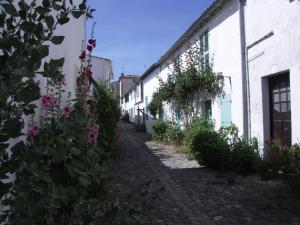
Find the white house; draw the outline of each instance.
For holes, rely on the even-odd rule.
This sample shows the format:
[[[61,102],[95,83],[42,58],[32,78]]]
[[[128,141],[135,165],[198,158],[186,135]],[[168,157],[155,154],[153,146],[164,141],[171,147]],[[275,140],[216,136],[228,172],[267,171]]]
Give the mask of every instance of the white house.
[[[127,112],[130,116],[132,111],[132,117],[133,119],[135,100],[135,91],[134,86],[135,86],[137,82],[138,84],[139,76],[135,75],[124,75],[123,72],[119,78],[119,88],[120,100],[120,104],[121,112],[124,116]],[[131,119],[133,120],[132,122],[135,120]]]
[[[93,71],[93,78],[98,82],[103,81],[109,83],[112,81],[114,76],[113,71],[112,61],[109,59],[104,58],[96,56],[92,56],[91,63],[92,63]]]
[[[169,71],[168,67],[172,58],[181,57],[187,49],[188,44],[194,44],[200,41],[204,43],[205,49],[201,54],[212,63],[215,72],[222,72],[225,78],[225,84],[224,88],[225,96],[213,102],[203,101],[201,113],[210,114],[216,123],[216,128],[234,123],[245,137],[257,137],[261,148],[273,138],[278,138],[288,145],[300,141],[300,119],[295,116],[300,113],[300,108],[296,102],[300,97],[300,91],[296,87],[300,82],[300,30],[295,28],[300,24],[300,2],[284,0],[266,0],[262,1],[256,0],[215,0],[209,8],[199,17],[167,52],[142,75],[144,94],[144,103],[147,114],[145,120],[147,131],[152,133],[152,126],[155,121],[149,114],[147,107],[159,85],[158,78],[166,80]],[[177,115],[176,110],[172,109],[167,105],[163,105],[164,118],[180,121],[180,115]]]

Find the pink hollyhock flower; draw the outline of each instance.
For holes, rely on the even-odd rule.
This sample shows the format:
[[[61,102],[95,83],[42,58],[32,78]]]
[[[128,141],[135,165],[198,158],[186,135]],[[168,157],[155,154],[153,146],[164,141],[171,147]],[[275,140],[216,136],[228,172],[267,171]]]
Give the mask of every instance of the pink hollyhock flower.
[[[81,86],[81,90],[84,92],[89,92],[90,90],[90,85],[88,84],[83,85]]]
[[[97,136],[98,138],[97,134],[93,133],[94,132],[89,132],[88,137],[88,141],[91,142],[96,142],[97,140]]]
[[[87,77],[91,78],[92,77],[92,73],[91,68],[88,68],[86,72]]]
[[[79,57],[79,58],[81,61],[85,61],[86,57],[86,53],[84,50]]]
[[[30,126],[29,124],[28,131],[29,137],[33,138],[37,136],[39,133],[39,127],[35,124],[31,124]]]
[[[100,126],[101,125],[95,124],[94,125],[92,129],[92,131],[97,132],[98,134]]]
[[[50,102],[50,106],[55,107],[59,106],[59,101],[57,99],[53,98],[51,98]]]
[[[90,52],[92,52],[93,48],[91,45],[87,45],[87,50]]]
[[[65,106],[62,111],[62,114],[67,117],[69,116],[69,114],[75,109],[71,106]]]
[[[96,46],[96,40],[95,39],[91,39],[88,41],[89,45],[90,45],[95,48]]]

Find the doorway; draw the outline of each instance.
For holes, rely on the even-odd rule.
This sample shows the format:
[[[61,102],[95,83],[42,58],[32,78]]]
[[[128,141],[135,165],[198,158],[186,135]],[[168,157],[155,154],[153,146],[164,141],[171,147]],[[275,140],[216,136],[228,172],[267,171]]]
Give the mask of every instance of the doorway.
[[[290,85],[289,72],[282,74],[269,78],[270,104],[270,132],[272,140],[278,140],[282,146],[291,146],[291,110],[290,89]]]

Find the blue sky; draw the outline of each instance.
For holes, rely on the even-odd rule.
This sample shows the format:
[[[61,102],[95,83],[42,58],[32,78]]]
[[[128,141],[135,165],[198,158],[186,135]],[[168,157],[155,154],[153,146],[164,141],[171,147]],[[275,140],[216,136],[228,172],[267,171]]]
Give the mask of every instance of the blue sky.
[[[89,20],[87,24],[87,36],[89,37],[92,23],[96,21],[95,37],[97,40],[97,47],[93,53],[94,55],[111,59],[114,67],[115,79],[117,79],[122,71],[126,74],[142,75],[146,68],[147,68],[157,61],[201,14],[212,2],[212,0],[182,0],[178,1],[174,0],[89,0],[89,5],[96,10],[93,20]]]

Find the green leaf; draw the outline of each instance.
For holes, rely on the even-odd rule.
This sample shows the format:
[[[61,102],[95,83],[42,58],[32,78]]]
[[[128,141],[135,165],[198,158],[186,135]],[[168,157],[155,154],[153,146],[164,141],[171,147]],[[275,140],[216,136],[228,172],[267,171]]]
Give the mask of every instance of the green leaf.
[[[32,22],[31,22],[26,21],[22,22],[20,26],[23,31],[31,33],[29,32],[32,32],[35,28],[35,24]]]
[[[21,135],[21,129],[22,129],[24,124],[21,118],[13,118],[15,119],[10,119],[5,121],[2,130],[2,132],[13,138],[17,137]]]
[[[12,3],[7,3],[9,4],[3,4],[1,5],[7,13],[13,16],[18,16],[18,13],[16,9]]]
[[[38,50],[40,54],[41,59],[42,59],[48,56],[49,54],[49,47],[50,46],[45,45],[41,46]]]
[[[62,43],[64,39],[64,36],[53,36],[51,40],[52,43],[56,45],[58,45]]]
[[[62,17],[58,19],[58,23],[61,25],[65,24],[69,22],[70,18],[66,16],[65,16],[63,17]]]
[[[78,10],[76,10],[72,11],[72,13],[73,17],[77,19],[81,17],[83,14],[83,12]]]
[[[47,16],[45,19],[45,21],[49,29],[52,29],[54,24],[54,20],[53,16]]]
[[[42,3],[42,4],[44,8],[48,8],[50,5],[50,1],[48,0],[43,0]]]

